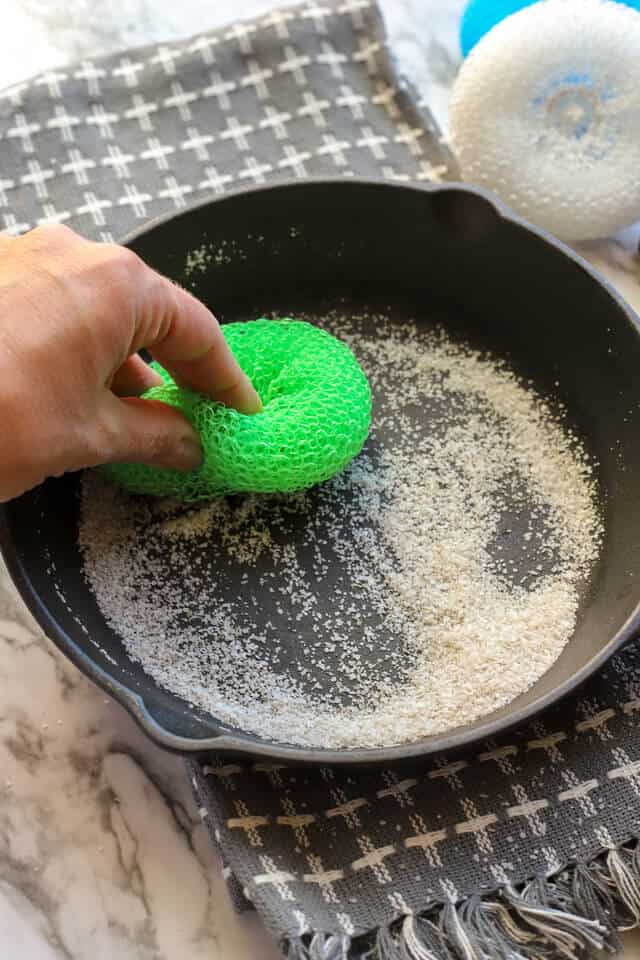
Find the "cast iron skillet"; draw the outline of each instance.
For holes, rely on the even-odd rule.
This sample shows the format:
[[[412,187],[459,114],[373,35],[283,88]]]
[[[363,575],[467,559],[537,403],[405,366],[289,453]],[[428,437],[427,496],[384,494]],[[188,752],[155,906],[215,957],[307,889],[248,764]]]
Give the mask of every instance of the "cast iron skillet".
[[[585,263],[556,241],[523,223],[484,192],[454,185],[421,188],[351,180],[285,184],[246,190],[147,225],[128,238],[128,244],[156,269],[191,288],[226,322],[267,314],[321,316],[326,308],[344,302],[359,314],[384,309],[395,323],[437,318],[453,331],[509,359],[517,370],[568,410],[568,417],[598,461],[606,535],[602,556],[583,600],[575,633],[557,662],[531,689],[495,713],[447,733],[391,748],[346,751],[311,750],[269,741],[225,725],[158,686],[128,657],[118,636],[106,625],[82,576],[76,539],[78,476],[58,478],[4,506],[0,512],[0,542],[14,583],[45,632],[80,669],[127,708],[155,741],[173,750],[239,752],[297,762],[352,763],[389,762],[471,744],[529,718],[578,686],[639,630],[638,577],[640,570],[640,514],[636,501],[640,485],[640,329],[633,313]],[[205,242],[217,253],[205,273],[185,274],[186,255]],[[516,535],[508,549],[523,551]]]

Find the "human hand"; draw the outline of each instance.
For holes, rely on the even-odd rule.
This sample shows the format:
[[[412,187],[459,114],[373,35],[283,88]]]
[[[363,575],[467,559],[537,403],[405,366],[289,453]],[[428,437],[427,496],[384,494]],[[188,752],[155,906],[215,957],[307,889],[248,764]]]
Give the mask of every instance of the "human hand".
[[[18,495],[52,475],[109,462],[136,462],[187,470],[199,467],[203,456],[196,433],[180,412],[162,403],[140,399],[141,394],[162,380],[136,353],[144,346],[172,374],[177,383],[250,414],[261,409],[258,395],[232,355],[214,317],[199,301],[149,268],[134,253],[118,245],[90,243],[63,226],[45,226],[18,238],[0,237],[0,502]]]

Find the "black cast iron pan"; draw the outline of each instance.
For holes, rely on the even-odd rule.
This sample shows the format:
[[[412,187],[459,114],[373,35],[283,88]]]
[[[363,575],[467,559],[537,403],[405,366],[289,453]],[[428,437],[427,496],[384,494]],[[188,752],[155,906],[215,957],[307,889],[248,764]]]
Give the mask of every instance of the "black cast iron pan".
[[[640,512],[637,507],[640,477],[640,330],[634,314],[585,263],[556,241],[521,222],[483,192],[459,186],[416,187],[348,180],[283,184],[231,195],[144,226],[127,243],[155,268],[193,290],[226,322],[272,313],[317,318],[337,303],[361,316],[384,310],[394,323],[440,321],[457,334],[506,358],[541,391],[566,406],[570,420],[598,462],[606,535],[602,555],[586,591],[574,635],[553,667],[529,690],[507,706],[474,723],[418,742],[382,749],[342,751],[304,749],[228,728],[157,685],[126,653],[119,637],[106,625],[82,574],[77,544],[78,476],[58,478],[4,506],[0,512],[0,543],[13,580],[44,631],[79,668],[126,707],[155,741],[174,750],[239,752],[299,762],[384,763],[464,746],[523,721],[574,689],[639,630]],[[204,243],[225,253],[213,259],[206,272],[186,276],[187,255]],[[509,549],[523,551],[516,536]],[[49,573],[53,559],[57,577]]]

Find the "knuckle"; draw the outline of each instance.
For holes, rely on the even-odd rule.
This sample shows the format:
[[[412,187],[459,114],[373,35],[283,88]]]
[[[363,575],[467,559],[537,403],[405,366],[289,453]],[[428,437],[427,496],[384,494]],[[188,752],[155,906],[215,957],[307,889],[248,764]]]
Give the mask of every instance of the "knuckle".
[[[144,267],[143,263],[140,259],[134,252],[127,248],[116,244],[104,244],[102,251],[103,258],[113,277],[117,281],[127,282],[137,276]]]
[[[62,243],[67,243],[72,240],[81,240],[70,228],[63,224],[55,224],[41,224],[28,233],[24,235],[24,239],[30,242],[35,242],[37,246],[42,247],[56,246]]]
[[[122,446],[122,437],[117,427],[108,418],[104,418],[95,423],[92,430],[87,453],[91,462],[86,465],[91,466],[113,462],[121,458],[118,454]]]
[[[99,272],[102,285],[106,287],[110,303],[115,306],[117,312],[122,312],[123,316],[128,314],[128,309],[132,302],[137,302],[140,290],[143,286],[145,266],[138,256],[128,249],[115,244],[101,244],[96,262],[96,268]]]
[[[89,454],[92,466],[104,463],[144,463],[162,466],[170,462],[181,434],[170,422],[159,427],[157,423],[134,420],[116,415],[101,416],[92,426]],[[126,404],[152,404],[155,402],[129,399]]]
[[[175,444],[175,437],[168,433],[158,432],[149,434],[143,438],[141,447],[145,455],[145,460],[152,464],[158,463],[160,464],[164,463],[174,450]]]

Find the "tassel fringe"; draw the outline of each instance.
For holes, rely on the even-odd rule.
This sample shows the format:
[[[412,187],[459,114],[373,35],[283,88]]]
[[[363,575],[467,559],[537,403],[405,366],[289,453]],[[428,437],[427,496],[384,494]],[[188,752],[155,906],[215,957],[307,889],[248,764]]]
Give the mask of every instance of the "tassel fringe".
[[[632,845],[609,850],[588,865],[576,864],[549,878],[537,879],[518,887],[508,886],[486,897],[474,896],[460,902],[442,904],[419,914],[408,915],[378,929],[375,934],[351,939],[348,935],[316,933],[283,941],[283,952],[287,960],[558,960],[578,960],[601,952],[616,953],[620,947],[618,933],[640,926],[640,842]]]

